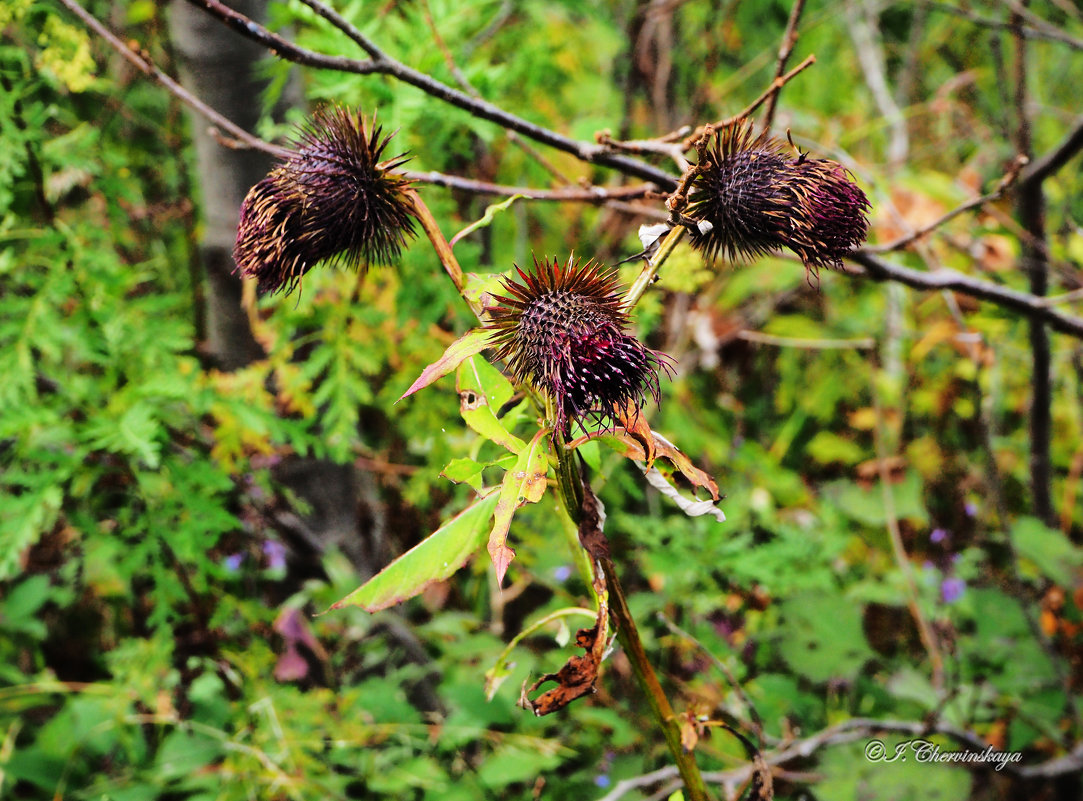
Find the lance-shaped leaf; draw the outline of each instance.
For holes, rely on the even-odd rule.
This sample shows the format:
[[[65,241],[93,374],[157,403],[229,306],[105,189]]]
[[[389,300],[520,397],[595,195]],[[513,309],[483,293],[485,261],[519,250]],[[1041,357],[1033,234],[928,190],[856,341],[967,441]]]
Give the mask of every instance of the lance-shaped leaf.
[[[549,465],[547,453],[547,439],[549,430],[540,429],[528,445],[520,451],[514,466],[505,473],[493,519],[494,524],[490,533],[487,547],[497,573],[498,583],[502,584],[505,573],[516,553],[505,544],[515,510],[526,503],[536,503],[544,496]]]
[[[366,583],[333,605],[330,609],[338,609],[347,606],[358,606],[370,612],[382,610],[417,595],[434,582],[448,578],[479,550],[485,539],[486,525],[496,507],[500,493],[493,490],[453,518],[416,546],[395,560]]]
[[[458,368],[456,384],[460,399],[460,413],[469,427],[486,438],[515,453],[522,451],[525,446],[524,442],[510,433],[496,416],[496,412],[513,396],[513,389],[510,383],[499,371],[478,355],[472,355],[463,361]]]
[[[490,332],[483,329],[474,329],[450,345],[439,359],[426,367],[421,374],[410,387],[398,400],[400,401],[455,370],[465,359],[480,352],[489,346]]]

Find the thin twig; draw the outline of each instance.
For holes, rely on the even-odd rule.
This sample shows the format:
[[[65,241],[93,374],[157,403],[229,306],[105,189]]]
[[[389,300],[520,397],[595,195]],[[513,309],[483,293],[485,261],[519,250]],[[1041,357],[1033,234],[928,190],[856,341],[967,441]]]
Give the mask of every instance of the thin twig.
[[[933,10],[962,17],[980,26],[998,30],[1010,29],[1012,23],[1001,20],[982,16],[960,5],[938,2],[931,2],[927,5]],[[1020,34],[1027,39],[1042,39],[1059,42],[1076,49],[1083,49],[1083,40],[1077,39],[1058,29],[1051,27],[1041,29],[1025,26],[1020,26]]]
[[[1024,172],[1019,183],[1021,189],[1035,183],[1040,183],[1060,169],[1083,148],[1083,116],[1077,118],[1073,128],[1057,146],[1040,158],[1032,161]]]
[[[702,125],[692,129],[686,126],[651,140],[637,140],[627,141],[615,140],[607,133],[602,133],[595,137],[604,146],[633,153],[654,153],[676,158],[675,154],[683,154],[692,148],[704,135],[708,128],[715,129],[729,127],[750,116],[771,97],[803,71],[812,66],[816,61],[815,55],[810,54],[798,65],[780,77],[775,78],[768,87],[753,101],[737,114],[706,125]]]
[[[818,339],[787,337],[768,334],[753,330],[743,329],[735,334],[736,338],[751,342],[776,346],[815,350],[820,349],[871,349],[876,347],[876,340],[870,337],[846,339]]]
[[[858,60],[862,68],[866,84],[876,104],[885,123],[890,130],[890,139],[887,149],[888,163],[891,170],[898,169],[905,162],[909,148],[906,119],[888,85],[887,60],[878,21],[879,11],[874,9],[869,0],[849,0],[845,4],[843,11]]]
[[[788,83],[799,74],[813,65],[816,61],[815,55],[809,54],[802,62],[780,78],[776,78],[768,88],[755,100],[744,109],[736,115],[711,123],[709,127],[713,129],[718,129],[732,126],[751,115],[776,92]],[[708,126],[700,126],[684,139],[682,147],[686,150],[692,147],[703,135]]]
[[[1083,50],[1083,40],[1077,39],[1067,34],[1062,28],[1050,23],[1027,8],[1027,3],[1014,2],[1007,0],[1008,7],[1023,19],[1029,21],[1033,27],[1033,34],[1031,38],[1044,38],[1066,44],[1075,49]]]
[[[765,762],[771,766],[778,766],[794,760],[806,760],[824,748],[853,742],[882,733],[893,733],[922,738],[935,734],[945,735],[969,750],[983,753],[991,746],[972,732],[948,724],[884,719],[853,718],[836,724],[786,746],[764,754]],[[993,770],[1002,764],[1001,772],[1018,778],[1029,779],[1045,779],[1072,775],[1083,769],[1083,743],[1079,743],[1069,754],[1035,765],[1023,767],[1008,761],[991,763],[973,762],[960,764]],[[667,767],[636,777],[619,781],[612,790],[597,801],[618,801],[632,791],[672,780],[678,774],[673,766]],[[727,771],[711,771],[703,773],[704,779],[714,784],[729,786],[748,780],[756,768],[752,763]]]
[[[308,66],[360,75],[379,74],[388,75],[415,87],[436,98],[484,119],[567,153],[584,162],[608,167],[657,184],[660,189],[669,189],[675,182],[675,177],[664,170],[636,159],[611,153],[597,144],[576,141],[510,113],[487,101],[472,97],[390,57],[323,3],[312,0],[305,0],[306,4],[342,29],[351,31],[350,37],[371,56],[366,60],[330,56],[300,47],[224,5],[220,0],[187,0],[246,37],[255,41],[285,60]]]
[[[528,199],[540,201],[588,203],[599,205],[616,200],[631,200],[644,197],[655,191],[653,184],[644,184],[606,188],[597,186],[581,187],[572,186],[554,189],[539,189],[530,187],[502,185],[433,171],[419,172],[405,170],[403,174],[411,180],[473,193],[506,196],[520,195]]]
[[[896,564],[904,579],[908,594],[907,605],[918,629],[919,637],[929,658],[932,672],[932,686],[939,691],[943,689],[944,679],[943,659],[933,631],[920,607],[918,589],[911,564],[903,543],[887,466],[889,457],[884,438],[884,416],[878,391],[874,380],[872,390],[876,419],[874,430],[875,448],[886,524]]]
[[[772,125],[778,97],[784,82],[780,82],[784,75],[786,66],[798,38],[797,26],[805,4],[805,0],[795,0],[786,27],[778,54],[775,77],[768,92],[762,125],[762,130],[768,131]]]
[[[750,724],[761,748],[765,741],[765,733],[762,719],[755,705],[729,667],[717,657],[697,639],[668,618],[664,613],[658,612],[657,617],[673,634],[695,645],[722,674],[747,711],[750,718]]]
[[[84,24],[105,41],[118,53],[144,74],[156,81],[184,103],[224,130],[234,139],[253,149],[260,150],[279,157],[288,154],[288,150],[266,142],[252,135],[208,106],[181,86],[167,75],[156,68],[151,61],[125,44],[86,10],[75,0],[60,0],[60,2],[81,20]]]
[[[947,289],[960,292],[974,298],[994,303],[1003,308],[1023,313],[1030,318],[1042,321],[1054,330],[1083,339],[1083,318],[1072,316],[1049,307],[1043,298],[988,281],[977,279],[951,269],[938,269],[934,271],[921,271],[888,262],[865,248],[851,253],[848,257],[850,261],[865,268],[863,272],[874,280],[896,282],[921,290],[938,290]]]
[[[996,190],[966,202],[945,214],[936,220],[888,243],[866,248],[870,253],[883,253],[899,250],[940,227],[956,217],[971,210],[1002,198],[1017,180],[1023,167],[1029,162],[1026,156],[1018,155],[1008,171],[998,183]]]
[[[432,15],[431,8],[427,0],[423,0],[424,17],[434,41],[442,53],[447,68],[463,90],[467,92],[473,97],[480,98],[480,94],[459,67],[439,30]],[[560,170],[514,131],[507,131],[507,138],[529,157],[536,161],[539,165],[553,176],[559,184],[567,185],[573,182],[559,171]]]

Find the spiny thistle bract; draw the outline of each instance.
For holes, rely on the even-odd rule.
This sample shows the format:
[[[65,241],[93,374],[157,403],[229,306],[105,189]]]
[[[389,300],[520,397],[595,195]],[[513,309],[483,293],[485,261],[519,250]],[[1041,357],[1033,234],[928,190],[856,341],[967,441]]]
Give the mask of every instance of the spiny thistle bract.
[[[334,107],[317,112],[309,126],[301,130],[292,153],[250,190],[242,205],[234,256],[239,271],[270,291],[292,290],[317,262],[339,263],[355,268],[371,262],[386,263],[395,260],[407,236],[413,233],[413,205],[406,191],[410,181],[394,170],[408,158],[402,155],[380,162],[391,136],[381,138],[381,128],[344,108]]]
[[[492,330],[498,358],[505,359],[516,380],[541,390],[553,400],[558,430],[574,421],[582,427],[589,417],[602,426],[614,425],[619,415],[631,406],[640,411],[648,389],[657,403],[659,395],[658,367],[670,371],[669,357],[649,349],[624,330],[628,320],[618,288],[618,272],[593,262],[570,261],[566,264],[535,259],[535,270],[529,273],[515,267],[522,282],[506,277],[502,286],[507,295],[496,296],[487,327]]]
[[[693,182],[686,214],[693,219],[708,221],[713,228],[705,233],[692,232],[691,243],[713,257],[720,252],[730,260],[746,260],[786,246],[797,254],[811,273],[818,274],[819,267],[841,268],[843,258],[867,238],[869,201],[842,166],[830,160],[810,160],[802,153],[793,157],[790,146],[764,133],[754,137],[749,123],[716,131],[715,141]]]

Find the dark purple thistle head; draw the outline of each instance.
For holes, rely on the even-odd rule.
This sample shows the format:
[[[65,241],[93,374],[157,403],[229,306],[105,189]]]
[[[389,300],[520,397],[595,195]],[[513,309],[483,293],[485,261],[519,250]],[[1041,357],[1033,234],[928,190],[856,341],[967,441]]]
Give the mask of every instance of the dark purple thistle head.
[[[746,260],[786,246],[797,254],[810,272],[817,273],[820,267],[840,268],[844,257],[865,241],[868,228],[867,212],[871,204],[841,165],[828,160],[808,160],[805,154],[794,155],[789,145],[764,133],[754,137],[750,123],[717,131],[713,147],[707,150],[707,161],[694,179],[687,215],[695,220],[709,222],[712,228],[705,233],[692,232],[692,244],[712,257],[720,253],[729,260]]]
[[[381,129],[342,107],[331,107],[317,113],[295,142],[295,150],[248,192],[241,209],[234,257],[241,274],[255,278],[269,291],[293,290],[306,272],[321,261],[356,268],[372,263],[388,263],[396,258],[407,236],[413,233],[413,205],[407,193],[408,180],[394,170],[406,160],[405,155],[379,161],[391,136],[381,138]]]
[[[615,425],[618,416],[630,407],[641,409],[648,390],[657,402],[659,394],[658,368],[670,371],[669,357],[649,349],[623,330],[628,321],[618,289],[618,272],[595,263],[535,261],[535,270],[529,274],[516,267],[521,282],[504,278],[505,296],[496,296],[487,327],[492,330],[498,358],[505,359],[516,380],[541,390],[553,400],[559,429],[574,421],[582,426],[589,417],[602,426]]]

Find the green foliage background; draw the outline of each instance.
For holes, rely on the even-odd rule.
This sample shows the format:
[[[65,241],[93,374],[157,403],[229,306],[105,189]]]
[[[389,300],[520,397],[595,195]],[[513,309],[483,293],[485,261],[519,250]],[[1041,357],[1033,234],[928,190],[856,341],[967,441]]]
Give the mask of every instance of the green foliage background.
[[[395,526],[386,558],[406,550],[466,505],[473,492],[438,475],[454,458],[486,463],[502,453],[463,426],[450,377],[396,406],[400,394],[472,322],[424,241],[416,241],[394,271],[311,273],[299,298],[264,298],[257,330],[268,358],[230,375],[204,367],[194,322],[198,213],[180,106],[156,86],[118,70],[109,52],[50,1],[11,0],[0,8],[0,766],[0,793],[17,798],[590,798],[669,761],[619,653],[607,662],[597,696],[541,720],[516,707],[519,684],[564,662],[567,626],[554,624],[514,649],[509,676],[488,701],[483,679],[515,632],[554,610],[587,602],[551,500],[521,510],[512,525],[514,601],[502,601],[485,558],[422,598],[372,616],[352,607],[313,618],[366,579],[339,553],[281,564],[273,512],[293,500],[272,478],[274,464],[296,456],[405,466],[379,478]],[[727,665],[762,718],[769,745],[857,716],[919,721],[933,715],[1038,763],[1080,742],[1082,514],[1077,500],[1083,437],[1083,354],[1077,341],[1054,337],[1054,493],[1064,524],[1053,530],[1030,516],[1027,484],[1029,368],[1025,320],[992,306],[824,273],[817,291],[794,262],[778,258],[708,270],[690,251],[677,254],[636,314],[641,336],[680,363],[651,422],[721,483],[727,523],[681,515],[616,454],[600,453],[595,482],[647,645],[677,706],[746,725],[750,710],[706,654]],[[1014,152],[1003,134],[1012,119],[999,66],[1008,36],[938,13],[907,3],[887,5],[879,20],[890,68],[916,52],[908,162],[893,172],[885,165],[888,127],[877,111],[835,3],[810,2],[794,61],[815,52],[818,64],[783,91],[779,115],[801,144],[848,164],[874,201],[874,238],[892,239],[900,211],[936,216],[996,183]],[[339,3],[339,10],[400,60],[453,84],[429,19],[483,98],[583,141],[605,128],[633,139],[661,133],[644,89],[629,78],[628,3],[433,1],[426,3]],[[675,11],[671,124],[692,124],[735,114],[767,86],[789,7],[781,3],[688,3]],[[304,71],[305,97],[375,110],[419,170],[438,170],[519,185],[547,185],[551,176],[492,125],[390,80]],[[594,207],[518,202],[455,250],[468,271],[500,272],[537,254],[623,255],[638,250],[634,224]],[[779,798],[998,798],[1004,777],[940,765],[869,765],[858,746],[830,748],[802,763],[816,778],[777,784]],[[1024,288],[1009,205],[998,215],[962,216],[904,264],[937,263]],[[1079,51],[1042,40],[1032,46],[1036,153],[1054,147],[1078,112]],[[1047,184],[1051,256],[1069,289],[1083,255],[1078,162]],[[938,690],[908,607],[910,594],[887,535],[889,495],[913,567],[920,609],[940,641],[946,683]],[[298,3],[273,3],[272,22],[309,48],[337,54],[346,44]],[[113,21],[169,64],[159,6],[118,3]],[[481,216],[489,200],[422,189],[449,234]],[[741,327],[798,340],[872,340],[872,348],[773,347],[731,337]],[[741,743],[717,732],[696,749],[706,771],[744,765]],[[1081,27],[1052,2],[1030,7],[1079,36]],[[877,436],[894,461],[886,488],[874,468]],[[585,172],[570,157],[548,155],[569,176]],[[283,86],[285,65],[265,65]]]

